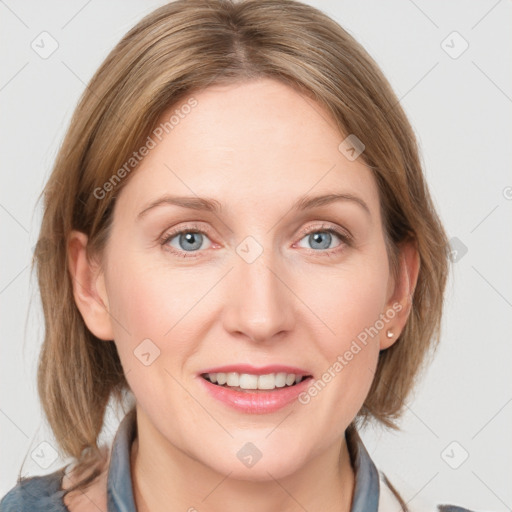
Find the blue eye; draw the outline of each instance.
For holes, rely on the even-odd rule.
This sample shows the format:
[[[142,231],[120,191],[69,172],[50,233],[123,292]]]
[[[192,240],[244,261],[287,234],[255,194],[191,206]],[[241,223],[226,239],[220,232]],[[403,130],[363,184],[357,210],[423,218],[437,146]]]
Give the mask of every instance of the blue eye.
[[[313,230],[309,230],[300,241],[306,239],[313,251],[334,252],[340,249],[340,245],[342,246],[349,243],[349,237],[346,235],[332,228],[314,228]],[[333,241],[333,235],[341,241],[342,243],[332,249],[331,245]]]
[[[185,230],[178,231],[165,235],[161,243],[162,245],[166,245],[169,249],[173,253],[183,257],[194,257],[196,254],[186,254],[189,253],[194,253],[201,249],[205,240],[206,234],[202,231],[198,230],[184,229]],[[171,243],[176,238],[177,246]]]
[[[328,249],[332,241],[333,234],[327,231],[318,231],[311,234],[307,235],[308,239],[308,242],[312,244],[314,249]],[[314,248],[314,246],[316,244],[320,245]]]

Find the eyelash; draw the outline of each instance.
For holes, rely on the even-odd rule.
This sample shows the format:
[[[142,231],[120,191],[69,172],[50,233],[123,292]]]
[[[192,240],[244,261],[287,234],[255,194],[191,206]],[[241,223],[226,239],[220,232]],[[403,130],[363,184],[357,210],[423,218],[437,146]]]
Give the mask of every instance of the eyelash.
[[[345,232],[334,228],[329,225],[323,225],[319,227],[317,226],[311,228],[307,228],[301,231],[299,241],[309,234],[320,232],[333,234],[340,238],[342,244],[339,246],[332,249],[320,250],[310,249],[314,256],[327,256],[329,257],[344,250],[345,246],[352,247],[353,240],[352,236]],[[177,235],[188,233],[196,233],[208,236],[208,232],[199,228],[197,225],[191,225],[164,234],[160,239],[160,244],[165,247],[166,250],[179,257],[188,258],[194,258],[198,257],[196,253],[201,251],[179,251],[170,246],[165,245]]]

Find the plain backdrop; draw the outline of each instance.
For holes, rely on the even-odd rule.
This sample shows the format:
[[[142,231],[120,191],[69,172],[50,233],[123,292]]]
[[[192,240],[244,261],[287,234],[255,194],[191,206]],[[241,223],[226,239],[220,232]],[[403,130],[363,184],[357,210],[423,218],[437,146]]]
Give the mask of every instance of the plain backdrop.
[[[512,267],[511,263],[512,159],[512,44],[511,31],[512,2],[508,0],[429,2],[420,0],[364,1],[308,1],[331,16],[360,41],[381,67],[394,88],[417,133],[431,193],[452,242],[453,254],[452,272],[447,289],[442,341],[434,361],[419,383],[400,424],[403,431],[394,434],[379,428],[370,428],[361,433],[372,459],[394,482],[406,481],[411,490],[405,497],[411,505],[423,497],[439,503],[453,503],[477,510],[512,510],[512,369]],[[40,225],[40,208],[35,204],[46,180],[77,100],[94,72],[122,35],[146,14],[165,2],[154,0],[132,0],[0,1],[0,80],[1,128],[0,223],[1,228],[0,299],[1,324],[0,451],[0,497],[12,487],[23,462],[23,474],[42,474],[55,471],[65,463],[59,458],[47,467],[39,465],[37,454],[43,453],[49,462],[55,442],[40,409],[36,392],[36,364],[44,329],[35,277],[30,275],[30,261]],[[110,410],[104,435],[109,437],[116,430],[120,413]]]

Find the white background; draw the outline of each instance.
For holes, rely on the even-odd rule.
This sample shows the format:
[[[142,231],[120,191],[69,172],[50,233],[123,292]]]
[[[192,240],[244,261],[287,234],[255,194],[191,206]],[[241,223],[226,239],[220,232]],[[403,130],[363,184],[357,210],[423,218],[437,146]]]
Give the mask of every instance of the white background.
[[[512,156],[512,60],[511,29],[512,1],[504,0],[433,2],[413,0],[337,1],[308,1],[326,12],[356,37],[376,60],[392,84],[419,137],[429,187],[450,238],[457,237],[468,249],[454,264],[447,292],[441,345],[433,363],[420,382],[401,423],[402,433],[390,433],[378,428],[362,432],[364,442],[376,465],[387,473],[392,482],[406,481],[411,489],[404,496],[412,506],[420,499],[432,499],[437,503],[453,503],[476,510],[512,510],[512,388],[511,383],[512,277],[511,264]],[[77,101],[88,80],[115,44],[141,17],[165,2],[142,0],[44,2],[0,0],[0,80],[1,128],[0,223],[1,230],[0,291],[1,332],[0,443],[0,497],[13,486],[23,461],[23,474],[51,473],[63,465],[61,458],[43,471],[30,456],[42,441],[56,445],[42,415],[36,393],[36,369],[43,328],[35,276],[30,277],[30,260],[39,229],[40,209],[36,204]],[[30,47],[45,30],[59,43],[56,51],[45,60]],[[451,58],[442,47],[451,46],[452,55],[462,48],[463,40],[451,33],[456,30],[470,45],[458,58]],[[104,435],[114,433],[120,416],[110,415]],[[464,449],[470,456],[457,470],[451,468],[462,456]],[[457,444],[443,452],[455,440]]]

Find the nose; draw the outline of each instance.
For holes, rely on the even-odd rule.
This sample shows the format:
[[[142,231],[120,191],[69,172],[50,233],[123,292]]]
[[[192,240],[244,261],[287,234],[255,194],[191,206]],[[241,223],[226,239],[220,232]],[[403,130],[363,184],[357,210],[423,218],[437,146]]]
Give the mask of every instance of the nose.
[[[272,249],[266,249],[256,260],[250,263],[235,254],[234,267],[227,277],[226,288],[226,299],[224,303],[223,318],[224,327],[230,334],[239,338],[246,338],[256,343],[275,342],[278,336],[281,337],[292,330],[295,320],[294,310],[297,300],[287,282],[286,273],[283,269],[284,265],[272,256]]]

